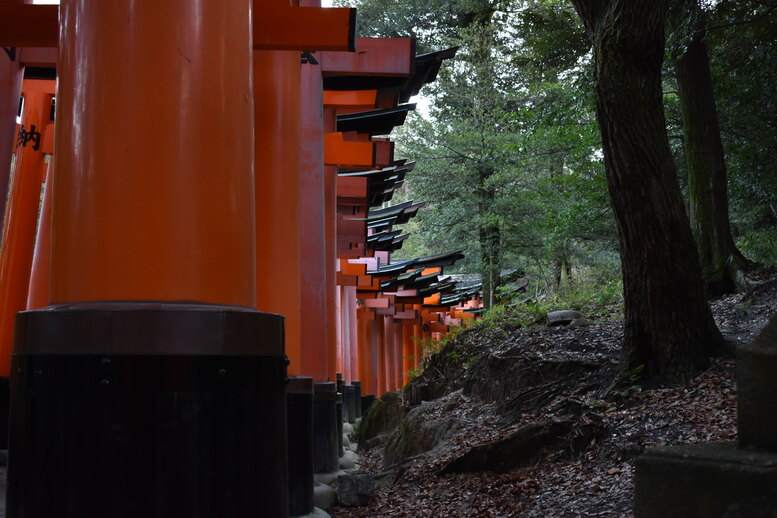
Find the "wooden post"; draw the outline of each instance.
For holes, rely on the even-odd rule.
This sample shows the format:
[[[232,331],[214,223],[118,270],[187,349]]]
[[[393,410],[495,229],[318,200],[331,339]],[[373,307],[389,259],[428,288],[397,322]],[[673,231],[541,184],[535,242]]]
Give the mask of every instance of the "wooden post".
[[[45,131],[50,122],[51,101],[55,93],[56,83],[52,80],[25,80],[22,89],[25,100],[24,112],[17,135],[14,172],[12,177],[0,251],[0,377],[9,377],[15,314],[26,309],[28,293],[34,250],[42,181],[47,166],[42,146]]]
[[[299,236],[300,220],[300,166],[299,159],[300,137],[300,60],[298,51],[253,51],[253,66],[255,120],[256,220],[256,252],[257,310],[281,314],[285,317],[285,332],[286,354],[290,360],[289,373],[301,375],[303,352],[301,342],[302,308],[301,294],[302,244]]]

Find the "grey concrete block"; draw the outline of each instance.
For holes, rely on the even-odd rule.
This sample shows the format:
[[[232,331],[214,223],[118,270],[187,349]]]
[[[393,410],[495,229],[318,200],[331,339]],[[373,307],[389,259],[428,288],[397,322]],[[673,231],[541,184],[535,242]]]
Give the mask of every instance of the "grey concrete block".
[[[777,453],[741,449],[733,442],[722,442],[676,447],[665,447],[650,449],[636,459],[635,496],[635,518],[777,518]]]
[[[739,349],[737,356],[737,391],[738,435],[740,445],[744,447],[752,446],[777,452],[777,318],[773,317],[764,329],[752,343]]]
[[[584,319],[584,315],[577,311],[571,310],[559,310],[557,311],[552,311],[547,314],[548,326],[554,326],[567,325],[577,319]]]

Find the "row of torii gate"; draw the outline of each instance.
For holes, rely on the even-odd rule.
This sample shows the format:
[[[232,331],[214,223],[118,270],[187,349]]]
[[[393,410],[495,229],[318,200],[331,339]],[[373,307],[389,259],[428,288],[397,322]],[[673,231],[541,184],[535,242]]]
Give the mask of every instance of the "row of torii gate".
[[[407,202],[383,208],[415,164],[395,158],[389,134],[415,105],[403,104],[435,77],[442,61],[455,55],[455,49],[417,56],[413,40],[355,38],[355,9],[321,8],[318,1],[186,0],[62,0],[62,6],[29,5],[19,0],[1,0],[0,5],[0,60],[0,164],[13,164],[0,257],[0,378],[10,385],[8,516],[287,516],[287,480],[302,478],[286,460],[287,432],[290,454],[307,436],[295,436],[292,408],[286,432],[286,375],[313,397],[312,380],[323,402],[337,377],[373,396],[401,388],[423,357],[422,344],[480,312],[479,286],[460,287],[442,272],[462,257],[461,251],[429,257],[390,262],[406,237],[395,226],[407,222],[424,204]]]

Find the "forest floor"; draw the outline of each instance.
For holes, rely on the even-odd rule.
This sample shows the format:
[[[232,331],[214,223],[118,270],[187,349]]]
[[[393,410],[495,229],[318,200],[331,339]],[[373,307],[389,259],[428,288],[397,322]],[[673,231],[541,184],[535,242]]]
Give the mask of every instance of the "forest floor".
[[[377,495],[368,507],[331,509],[333,518],[401,517],[633,517],[634,459],[647,447],[736,439],[736,390],[733,359],[715,359],[709,368],[684,387],[635,387],[607,397],[601,395],[614,374],[619,360],[622,322],[592,320],[588,327],[544,327],[483,331],[462,339],[470,349],[446,353],[451,358],[476,351],[451,374],[461,380],[446,388],[444,396],[419,405],[425,431],[438,424],[434,442],[419,453],[387,463],[384,446],[393,440],[384,436],[382,445],[360,452],[362,469],[377,478]],[[540,445],[533,457],[510,470],[449,473],[450,462],[477,445],[507,437],[531,423],[555,422],[574,416],[574,425],[564,433],[564,440]],[[750,342],[777,310],[777,269],[758,273],[756,284],[745,293],[725,296],[710,302],[722,334],[739,345]],[[538,373],[543,382],[511,386],[508,379],[474,386],[470,380],[483,376],[497,378],[500,371],[513,379]],[[549,362],[556,366],[554,376],[543,375]],[[429,365],[443,375],[440,363]]]

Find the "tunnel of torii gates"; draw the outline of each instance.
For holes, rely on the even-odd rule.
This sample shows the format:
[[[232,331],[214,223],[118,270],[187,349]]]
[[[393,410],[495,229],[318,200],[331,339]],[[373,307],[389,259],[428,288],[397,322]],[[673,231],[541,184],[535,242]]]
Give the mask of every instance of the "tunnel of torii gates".
[[[21,0],[0,0],[0,190],[8,190],[0,253],[0,376],[3,404],[0,419],[9,419],[8,516],[51,516],[52,510],[73,509],[73,516],[117,514],[204,516],[261,509],[264,516],[286,516],[285,463],[286,426],[267,426],[267,420],[284,420],[286,374],[361,386],[363,396],[400,389],[423,358],[422,344],[481,312],[480,286],[459,286],[442,272],[464,256],[460,252],[392,262],[390,256],[408,237],[394,227],[410,220],[424,204],[410,201],[386,206],[415,164],[396,158],[389,134],[415,106],[406,102],[435,77],[443,61],[456,53],[454,49],[416,56],[414,40],[355,38],[355,9],[321,8],[319,1],[185,0],[62,0],[61,5],[29,5]],[[160,458],[181,471],[159,473]]]

